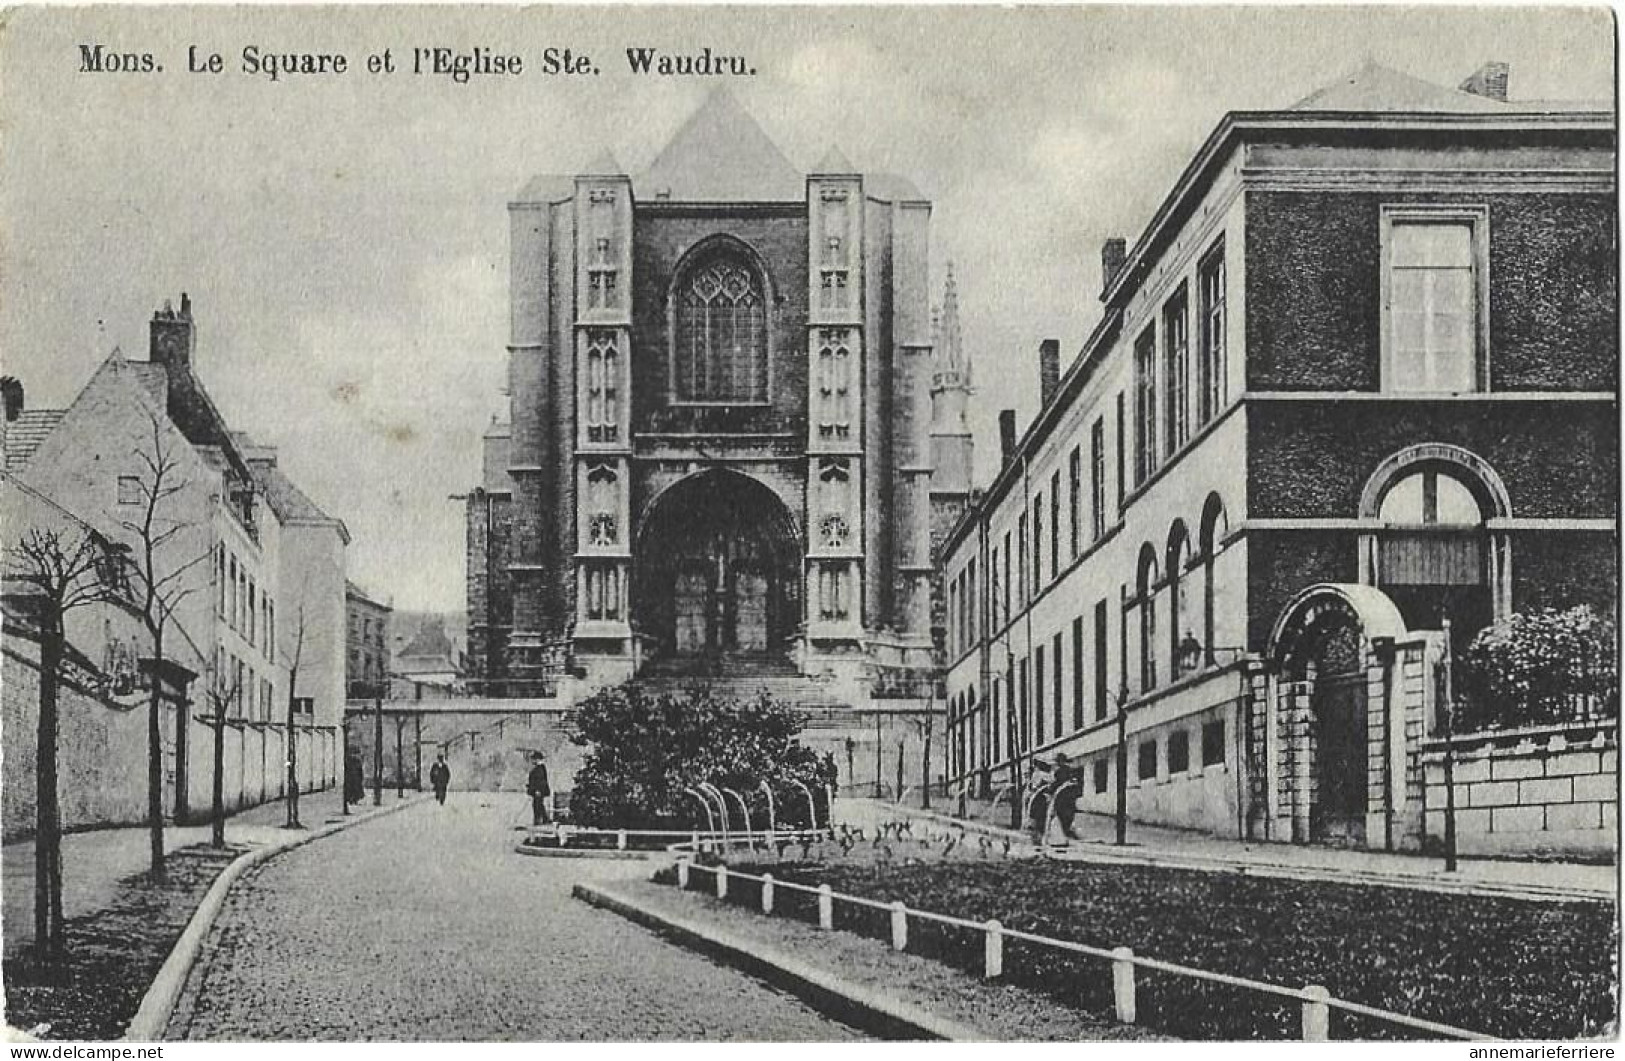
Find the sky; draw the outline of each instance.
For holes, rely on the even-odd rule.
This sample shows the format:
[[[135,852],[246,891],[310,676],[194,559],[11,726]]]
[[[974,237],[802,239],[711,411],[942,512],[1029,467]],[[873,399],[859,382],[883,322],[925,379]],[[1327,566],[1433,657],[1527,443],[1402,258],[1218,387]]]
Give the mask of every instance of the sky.
[[[1070,359],[1098,317],[1101,240],[1138,235],[1187,162],[1227,110],[1283,108],[1368,60],[1451,87],[1491,58],[1510,63],[1513,97],[1605,100],[1613,94],[1613,28],[1607,9],[1508,7],[683,7],[11,8],[0,26],[0,365],[25,383],[29,408],[66,406],[113,346],[145,358],[151,312],[188,291],[198,325],[197,369],[229,422],[278,450],[287,473],[351,530],[350,577],[400,608],[460,611],[464,599],[461,495],[479,481],[479,437],[505,403],[508,199],[536,172],[575,173],[607,148],[635,175],[712,90],[711,79],[638,77],[627,71],[627,47],[745,55],[757,73],[726,82],[795,166],[808,169],[834,144],[860,169],[904,173],[932,200],[933,298],[951,259],[978,390],[972,413],[983,480],[997,462],[996,411],[1013,406],[1023,426],[1037,409],[1037,345],[1054,336]],[[414,46],[522,55],[526,73],[455,81],[402,71]],[[351,67],[342,75],[270,78],[241,70],[247,48],[345,54]],[[151,55],[162,73],[80,73],[80,44]],[[586,54],[602,72],[570,77],[539,72],[546,47]],[[224,73],[189,73],[188,49],[222,55]],[[398,71],[369,75],[366,59],[388,48]]]

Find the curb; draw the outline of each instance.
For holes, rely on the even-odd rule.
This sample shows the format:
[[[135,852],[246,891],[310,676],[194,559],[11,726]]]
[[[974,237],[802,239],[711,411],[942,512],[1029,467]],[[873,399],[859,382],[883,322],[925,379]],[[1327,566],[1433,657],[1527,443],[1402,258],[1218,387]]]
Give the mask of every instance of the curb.
[[[603,885],[577,883],[572,890],[573,897],[651,929],[685,947],[698,950],[789,992],[814,1008],[887,1040],[907,1041],[992,1042],[991,1036],[972,1027],[935,1016],[902,1000],[879,995],[869,989],[813,967],[775,950],[765,949],[707,925],[648,910]]]
[[[148,988],[121,1041],[154,1043],[161,1042],[174,1011],[183,994],[188,979],[202,951],[203,945],[221,910],[232,886],[247,870],[280,854],[349,828],[396,812],[421,801],[421,797],[399,802],[331,823],[245,853],[234,860],[215,879]]]
[[[1130,865],[1286,879],[1305,880],[1359,886],[1399,888],[1447,894],[1543,901],[1614,902],[1615,896],[1611,892],[1484,880],[1457,879],[1294,865],[1290,863],[1241,861],[1203,855],[1158,854],[1143,846],[1135,852],[1115,853],[1108,844],[1091,842],[1063,848],[1047,848],[1041,856],[1059,862]],[[1023,840],[1030,844],[1030,837],[999,826],[960,819],[922,808],[897,808],[902,813],[986,835]],[[1070,852],[1059,859],[1048,852],[1058,850]]]
[[[546,848],[526,844],[522,842],[515,847],[516,853],[533,857],[571,859],[592,859],[644,861],[665,857],[667,852],[643,852],[608,849],[596,850],[592,849]]]

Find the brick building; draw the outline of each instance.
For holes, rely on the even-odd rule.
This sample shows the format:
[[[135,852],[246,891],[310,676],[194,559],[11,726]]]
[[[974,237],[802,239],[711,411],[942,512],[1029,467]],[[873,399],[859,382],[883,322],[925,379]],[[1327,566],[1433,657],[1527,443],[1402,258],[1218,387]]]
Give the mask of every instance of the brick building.
[[[172,461],[156,529],[164,536],[156,564],[159,575],[179,571],[181,597],[166,631],[165,669],[185,673],[192,684],[178,691],[164,719],[166,810],[182,821],[206,812],[212,772],[209,731],[203,720],[218,695],[225,697],[228,806],[256,803],[282,794],[288,698],[307,708],[294,718],[301,777],[306,786],[328,785],[334,777],[343,700],[343,584],[347,529],[304,496],[278,468],[276,452],[230,430],[195,372],[196,345],[190,301],[183,295],[178,311],[166,304],[152,319],[150,360],[131,360],[115,349],[65,411],[26,411],[20,386],[9,388],[4,449],[7,535],[54,522],[80,524],[133,550],[137,540],[125,525],[142,511],[143,487],[159,449]],[[64,821],[65,826],[135,820],[146,804],[105,788],[105,778],[133,760],[144,793],[145,737],[102,744],[103,763],[70,759],[63,767],[64,787],[102,788],[106,799],[84,801],[85,819]],[[75,652],[106,669],[152,654],[148,637],[116,608],[107,607],[70,634]],[[7,658],[6,792],[29,787],[17,742],[33,739],[28,725],[14,725],[29,709],[9,696],[31,683],[23,639],[9,639]],[[81,682],[99,712],[131,709],[99,695],[95,674]],[[297,687],[289,690],[290,665],[298,649]],[[8,795],[7,834],[16,827]]]
[[[942,556],[949,606],[951,773],[967,794],[990,796],[1026,780],[1033,756],[1063,751],[1084,760],[1083,806],[1112,811],[1121,783],[1131,817],[1249,838],[1414,848],[1439,834],[1434,793],[1424,788],[1437,720],[1433,678],[1449,619],[1455,647],[1511,611],[1582,604],[1616,612],[1618,347],[1614,116],[1610,108],[1509,101],[1505,68],[1493,65],[1452,91],[1371,64],[1284,111],[1228,114],[1185,169],[1137,242],[1107,241],[1103,318],[1063,376],[1055,343],[1041,347],[1042,410],[1020,438],[1006,417],[1004,465],[979,506],[948,536]],[[1555,810],[1484,806],[1464,827],[1495,851],[1609,848],[1617,794],[1598,795],[1601,778]],[[1544,758],[1584,740],[1591,772],[1606,774],[1613,736],[1593,730],[1517,737],[1516,754]]]
[[[566,698],[637,674],[742,672],[784,679],[819,675],[821,699],[851,707],[889,698],[927,702],[936,671],[933,542],[957,516],[969,490],[970,438],[962,413],[970,376],[959,346],[955,294],[936,328],[927,304],[930,203],[906,179],[860,171],[834,150],[808,171],[792,166],[729,93],[714,94],[636,178],[606,154],[578,175],[536,177],[511,204],[510,416],[486,431],[483,481],[468,499],[468,681],[477,694]],[[936,329],[954,337],[935,357]]]
[[[389,681],[389,655],[386,636],[391,610],[389,605],[376,601],[353,582],[347,582],[345,595],[347,660],[346,678],[349,699],[369,699],[380,694],[379,689]]]

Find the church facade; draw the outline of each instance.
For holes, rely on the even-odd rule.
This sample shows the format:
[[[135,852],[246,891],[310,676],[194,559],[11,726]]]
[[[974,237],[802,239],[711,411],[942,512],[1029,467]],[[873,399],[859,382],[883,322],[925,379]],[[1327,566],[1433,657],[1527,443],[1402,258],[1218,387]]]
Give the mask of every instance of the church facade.
[[[735,661],[820,679],[830,699],[856,705],[876,695],[929,688],[939,661],[941,610],[931,543],[962,510],[970,487],[971,439],[963,418],[969,383],[951,299],[941,323],[929,309],[929,202],[906,179],[859,171],[835,150],[806,172],[791,165],[731,95],[711,96],[642,175],[632,177],[608,154],[577,175],[536,177],[511,201],[510,417],[486,434],[484,481],[468,498],[469,683],[479,695],[513,697],[565,696],[648,672],[718,674]]]

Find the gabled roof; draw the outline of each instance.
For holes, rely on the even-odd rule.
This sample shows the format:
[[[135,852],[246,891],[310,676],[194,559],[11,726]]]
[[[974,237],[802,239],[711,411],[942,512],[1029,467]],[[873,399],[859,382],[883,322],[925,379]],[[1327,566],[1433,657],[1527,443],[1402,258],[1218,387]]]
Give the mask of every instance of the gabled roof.
[[[22,411],[15,420],[6,425],[4,469],[9,474],[20,470],[65,415],[66,410],[37,409]]]
[[[805,198],[805,176],[788,160],[727,88],[715,90],[658,154],[645,173],[634,181],[641,201],[663,196],[678,202],[798,201]]]
[[[350,542],[349,532],[342,521],[327,514],[281,472],[273,459],[257,458],[250,461],[250,467],[255,480],[281,524],[329,525],[335,528],[346,545]]]
[[[1358,69],[1329,83],[1293,105],[1288,109],[1348,112],[1373,112],[1505,113],[1515,108],[1502,101],[1424,81],[1368,60]]]

